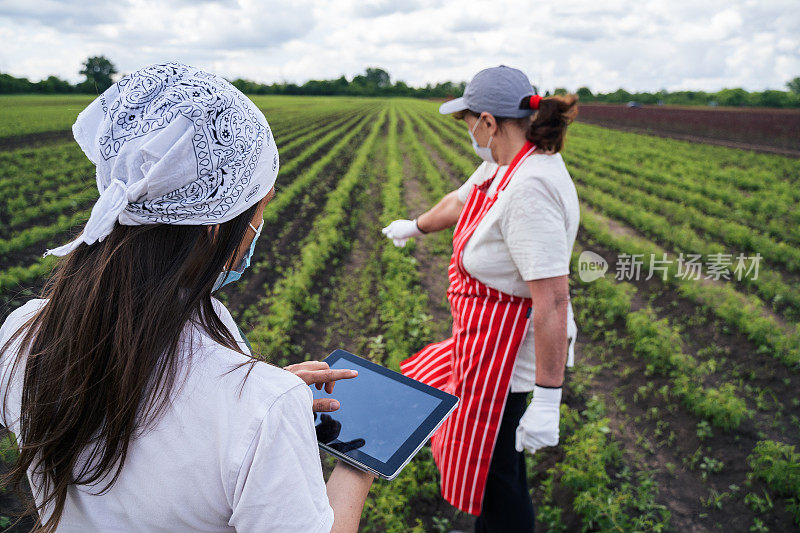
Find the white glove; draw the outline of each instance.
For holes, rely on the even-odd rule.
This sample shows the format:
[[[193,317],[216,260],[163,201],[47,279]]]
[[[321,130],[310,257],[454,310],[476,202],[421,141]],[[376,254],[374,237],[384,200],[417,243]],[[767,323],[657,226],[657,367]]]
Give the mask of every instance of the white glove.
[[[562,388],[552,389],[535,385],[532,400],[522,417],[516,430],[516,449],[521,452],[526,449],[533,453],[541,447],[558,445],[559,439],[559,420],[560,416],[559,407],[561,402]]]
[[[400,247],[404,247],[409,238],[415,237],[423,235],[423,231],[420,231],[415,220],[400,219],[392,222],[386,227],[382,229],[382,233],[392,240],[395,246]]]

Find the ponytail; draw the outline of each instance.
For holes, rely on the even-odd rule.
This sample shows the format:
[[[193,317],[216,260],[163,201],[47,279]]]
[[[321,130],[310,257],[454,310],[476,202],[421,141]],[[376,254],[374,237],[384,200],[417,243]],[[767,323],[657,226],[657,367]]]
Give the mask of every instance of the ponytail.
[[[541,97],[537,95],[524,98],[520,104],[520,109],[531,109],[536,111],[532,118],[526,134],[526,139],[545,151],[554,152],[560,152],[564,146],[567,127],[576,118],[578,111],[577,101],[578,97],[574,94],[562,95],[547,97]]]

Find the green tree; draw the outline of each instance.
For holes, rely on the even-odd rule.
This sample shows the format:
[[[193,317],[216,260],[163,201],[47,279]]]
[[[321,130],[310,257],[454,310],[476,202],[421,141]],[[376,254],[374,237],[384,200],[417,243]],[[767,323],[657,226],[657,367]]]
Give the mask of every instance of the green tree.
[[[716,99],[721,106],[743,106],[747,104],[748,98],[748,92],[741,88],[734,88],[732,89],[722,89],[716,93]]]
[[[790,93],[782,91],[772,90],[766,90],[759,93],[756,92],[750,93],[755,105],[765,107],[781,108],[790,106]]]
[[[68,93],[72,91],[72,87],[68,81],[59,78],[55,76],[50,76],[46,79],[39,82],[33,85],[39,92],[48,93]]]
[[[114,83],[110,77],[118,71],[110,60],[104,56],[96,56],[87,58],[83,65],[83,69],[78,73],[86,77],[85,85],[94,86],[95,90],[99,93],[104,91]]]
[[[366,77],[369,83],[371,83],[382,89],[391,86],[390,75],[383,69],[374,67],[366,68]]]
[[[632,96],[629,92],[621,88],[606,95],[605,101],[617,103],[624,103],[630,101]]]
[[[786,85],[790,92],[794,93],[795,94],[800,94],[800,77],[796,77],[786,83]]]
[[[584,86],[585,87],[581,87],[577,90],[577,94],[580,100],[584,102],[587,102],[593,99],[593,95],[590,89]]]

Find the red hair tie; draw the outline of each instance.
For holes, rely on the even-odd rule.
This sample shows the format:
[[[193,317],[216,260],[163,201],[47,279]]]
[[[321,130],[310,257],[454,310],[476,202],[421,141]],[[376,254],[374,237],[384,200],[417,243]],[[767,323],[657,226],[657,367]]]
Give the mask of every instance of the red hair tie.
[[[542,97],[539,95],[532,95],[530,98],[529,103],[530,109],[534,110],[538,110]]]

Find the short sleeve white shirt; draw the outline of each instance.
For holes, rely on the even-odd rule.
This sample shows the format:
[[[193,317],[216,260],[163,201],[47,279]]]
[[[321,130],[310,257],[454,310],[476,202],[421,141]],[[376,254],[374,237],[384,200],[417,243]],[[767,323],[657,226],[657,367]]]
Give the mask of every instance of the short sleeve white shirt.
[[[250,359],[213,341],[208,335],[189,325],[182,338],[183,355],[192,350],[183,387],[174,390],[172,403],[152,430],[133,440],[119,478],[106,494],[96,495],[108,480],[101,480],[96,486],[70,486],[58,532],[117,532],[121,531],[164,532],[330,532],[334,518],[327,496],[314,427],[311,390],[297,375],[263,362],[257,362],[242,386],[249,364],[226,374],[232,367]],[[35,298],[10,314],[0,329],[0,342],[4,342],[48,300]],[[10,430],[19,435],[19,415],[24,365],[20,365],[10,385],[8,410],[3,414]],[[229,311],[218,299],[212,299],[214,307],[245,353],[250,353]],[[9,365],[19,348],[18,343],[0,361],[0,396],[7,389]],[[28,477],[34,490],[41,483],[29,470]]]
[[[499,192],[496,201],[486,214],[465,246],[462,259],[467,272],[485,285],[515,296],[531,297],[527,281],[569,274],[571,253],[578,230],[580,213],[576,188],[564,164],[561,154],[533,154],[520,164],[505,189]],[[531,391],[535,382],[535,356],[533,326],[532,320],[517,356],[511,382],[511,392]],[[459,199],[465,203],[473,185],[479,185],[497,173],[486,193],[494,196],[508,166],[484,162],[457,191]],[[574,365],[574,340],[577,333],[571,305],[568,309],[568,334],[570,338],[568,366]]]

